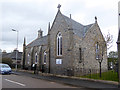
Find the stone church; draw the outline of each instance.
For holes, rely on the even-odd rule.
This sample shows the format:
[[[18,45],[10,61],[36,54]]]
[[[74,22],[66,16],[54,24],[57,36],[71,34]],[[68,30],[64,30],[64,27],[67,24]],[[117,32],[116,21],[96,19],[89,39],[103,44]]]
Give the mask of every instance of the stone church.
[[[95,19],[94,23],[87,25],[83,25],[72,19],[70,14],[70,17],[68,17],[61,13],[60,8],[58,8],[58,11],[53,22],[51,26],[49,22],[48,29],[48,34],[45,36],[43,36],[43,31],[40,29],[38,32],[38,37],[33,41],[27,45],[24,43],[26,43],[24,38],[23,51],[23,56],[22,65],[24,69],[26,68],[30,70],[32,70],[32,66],[33,64],[37,64],[37,70],[41,72],[48,73],[66,75],[83,75],[83,73],[85,70],[87,74],[91,69],[93,74],[96,71],[100,72],[99,71],[100,67],[99,64],[101,61],[101,67],[102,71],[106,71],[107,69],[107,49],[105,40],[102,34],[99,26],[97,21],[97,17],[95,17]]]

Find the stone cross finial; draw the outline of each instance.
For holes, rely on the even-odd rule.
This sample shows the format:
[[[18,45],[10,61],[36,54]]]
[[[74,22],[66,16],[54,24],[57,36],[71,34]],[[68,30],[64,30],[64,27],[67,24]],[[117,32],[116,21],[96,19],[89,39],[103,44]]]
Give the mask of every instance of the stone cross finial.
[[[59,9],[57,10],[60,10],[61,5],[59,3],[57,8]]]

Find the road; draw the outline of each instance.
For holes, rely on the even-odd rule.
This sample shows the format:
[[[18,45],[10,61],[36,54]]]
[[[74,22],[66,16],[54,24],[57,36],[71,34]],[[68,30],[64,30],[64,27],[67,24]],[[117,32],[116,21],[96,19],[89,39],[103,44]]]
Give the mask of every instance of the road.
[[[2,76],[2,86],[3,90],[4,90],[4,88],[12,89],[15,88],[30,88],[28,89],[32,88],[30,89],[35,88],[69,88],[67,89],[72,88],[74,89],[77,88],[80,90],[93,90],[97,87],[100,89],[98,90],[104,90],[104,88],[102,89],[99,87],[104,87],[106,86],[106,88],[114,88],[114,90],[118,90],[120,89],[116,88],[117,87],[113,85],[113,86],[111,85],[103,85],[104,83],[103,84],[84,81],[79,80],[65,79],[55,77],[51,77],[37,76],[33,74],[21,73],[22,74],[17,74],[5,75],[0,75],[0,79],[1,81],[1,76]],[[66,81],[68,83],[69,82],[73,84],[65,84]],[[97,86],[93,88],[91,88],[88,86],[94,87],[92,86]],[[86,86],[86,85],[90,88],[85,88]],[[1,82],[0,84],[0,90],[1,88]],[[75,86],[72,85],[76,84],[75,85]],[[62,79],[62,83],[61,81]],[[83,84],[85,85],[82,85]]]
[[[12,75],[2,75],[2,88],[76,88],[76,87],[63,84],[50,81],[38,79],[30,77],[24,76],[15,75],[11,74]]]

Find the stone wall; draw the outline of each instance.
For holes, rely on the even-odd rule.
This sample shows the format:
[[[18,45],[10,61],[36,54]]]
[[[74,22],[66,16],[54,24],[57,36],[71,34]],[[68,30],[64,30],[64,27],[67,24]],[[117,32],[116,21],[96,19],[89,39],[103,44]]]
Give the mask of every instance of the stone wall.
[[[51,65],[50,72],[54,74],[65,74],[66,76],[67,72],[70,72],[67,70],[73,68],[72,50],[69,49],[70,39],[69,40],[70,35],[68,34],[70,34],[68,30],[68,27],[61,15],[59,12],[53,24],[53,26],[50,32],[50,54],[51,52],[50,57],[50,61],[51,59],[50,63]],[[63,44],[62,49],[62,56],[57,56],[56,51],[57,51],[56,48],[57,48],[56,45],[56,41],[57,35],[60,31],[62,35],[62,46]],[[56,59],[62,59],[62,64],[56,64]]]
[[[74,42],[75,40],[74,45],[75,45],[74,48],[74,59],[75,57],[74,62],[75,60],[74,64],[75,68],[74,66],[74,74],[77,75],[81,75],[86,74],[82,71],[85,71],[87,75],[91,69],[92,71],[92,73],[96,73],[99,72],[99,63],[96,59],[96,49],[95,45],[97,42],[101,43],[105,43],[104,39],[98,25],[96,24],[94,24],[86,34],[86,36],[82,39],[76,36],[73,37],[75,38]],[[107,71],[107,47],[105,47],[105,50],[102,63],[102,71]],[[83,62],[79,63],[79,48],[83,49],[82,50],[82,61]]]
[[[32,69],[32,64],[35,64],[35,55],[37,52],[38,56],[37,60],[38,60],[37,64],[37,68],[40,72],[43,68],[45,72],[48,72],[49,59],[48,56],[49,53],[48,52],[47,45],[44,45],[40,46],[28,47],[26,50],[26,60],[25,65],[28,69]],[[44,60],[43,56],[45,51],[47,52],[46,64],[44,64],[43,60]],[[30,55],[28,59],[28,54],[30,54]],[[29,64],[28,62],[29,59]]]
[[[99,64],[95,57],[96,55],[96,49],[95,45],[98,41],[101,45],[101,43],[105,43],[105,42],[97,22],[88,30],[84,37],[80,37],[75,34],[77,33],[73,33],[73,29],[66,23],[61,13],[59,12],[58,12],[52,26],[50,31],[49,32],[48,40],[50,40],[48,44],[49,45],[41,45],[41,51],[39,51],[40,46],[28,47],[26,49],[26,61],[25,63],[26,67],[31,67],[32,64],[35,63],[35,54],[37,51],[38,55],[38,70],[40,70],[44,68],[44,72],[48,73],[50,68],[50,72],[50,73],[55,74],[72,75],[82,75],[92,73],[98,73],[99,69]],[[57,41],[57,35],[60,31],[62,35],[62,56],[57,56]],[[102,71],[106,71],[107,69],[107,48],[105,45],[105,50],[102,63]],[[47,60],[45,65],[43,62],[44,58],[43,60],[44,51],[48,52],[47,53]],[[62,59],[62,64],[56,64],[56,59]],[[28,53],[30,53],[30,63],[27,63],[28,58]],[[80,59],[80,47],[81,49],[81,61]],[[50,55],[49,53],[50,51]],[[50,64],[50,67],[49,66]]]

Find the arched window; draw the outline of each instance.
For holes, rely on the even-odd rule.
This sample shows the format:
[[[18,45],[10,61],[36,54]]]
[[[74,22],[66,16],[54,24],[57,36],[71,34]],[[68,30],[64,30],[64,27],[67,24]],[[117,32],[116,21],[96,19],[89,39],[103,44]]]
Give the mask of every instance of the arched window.
[[[28,56],[27,61],[28,59],[27,63],[29,64],[30,62],[30,53],[28,53]]]
[[[35,63],[37,63],[38,59],[37,61],[38,57],[37,52],[35,55]]]
[[[97,59],[101,58],[99,56],[99,45],[97,41],[96,46],[96,59]]]
[[[44,64],[46,64],[46,62],[47,54],[45,50],[44,55]]]
[[[57,56],[62,56],[62,35],[60,31],[57,35]]]

